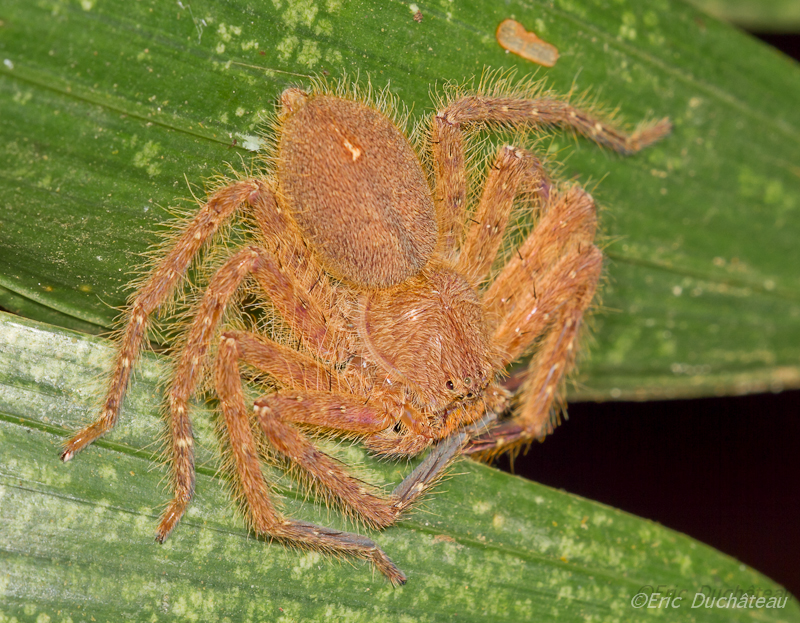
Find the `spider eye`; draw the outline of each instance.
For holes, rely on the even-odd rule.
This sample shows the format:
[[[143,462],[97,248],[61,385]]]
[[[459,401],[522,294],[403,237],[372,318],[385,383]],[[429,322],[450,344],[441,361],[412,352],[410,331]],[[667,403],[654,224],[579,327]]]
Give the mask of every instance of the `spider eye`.
[[[464,384],[468,386],[472,383],[472,381],[471,377],[466,377],[464,380]]]
[[[452,380],[448,380],[446,383],[446,386],[448,390],[453,390],[454,388],[454,384]]]

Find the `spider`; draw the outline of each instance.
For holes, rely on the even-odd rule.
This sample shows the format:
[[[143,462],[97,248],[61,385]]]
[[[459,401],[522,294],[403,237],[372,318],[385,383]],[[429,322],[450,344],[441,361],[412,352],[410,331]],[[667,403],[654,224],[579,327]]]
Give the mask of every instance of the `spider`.
[[[213,192],[132,297],[100,418],[67,441],[61,459],[67,461],[114,426],[152,314],[171,299],[196,257],[229,219],[242,210],[256,224],[258,244],[238,248],[215,272],[193,310],[168,391],[168,420],[174,495],[157,528],[157,541],[164,542],[187,508],[194,493],[194,451],[188,403],[210,365],[235,472],[234,487],[244,503],[248,522],[256,533],[292,545],[370,560],[393,584],[403,584],[407,577],[371,539],[283,517],[259,468],[262,443],[305,474],[313,485],[375,529],[389,526],[431,486],[458,453],[487,454],[512,450],[548,435],[558,423],[560,388],[574,363],[583,315],[592,303],[604,260],[595,243],[596,217],[593,198],[577,184],[555,184],[534,154],[509,144],[498,149],[474,208],[469,210],[467,143],[477,127],[514,127],[526,130],[562,125],[620,153],[633,154],[671,131],[668,119],[644,125],[629,135],[547,91],[504,87],[451,95],[429,119],[423,147],[414,147],[389,103],[358,95],[352,88],[329,89],[317,82],[312,89],[289,88],[281,94],[274,126],[275,144],[264,175],[235,180]],[[368,486],[315,446],[314,436],[323,431],[361,440],[369,450],[382,456],[409,457],[434,447],[426,460],[387,497]],[[247,282],[255,285],[288,330],[288,340],[224,325],[224,311]],[[538,223],[503,266],[493,270],[516,202],[527,193],[538,212]],[[246,407],[240,367],[271,377],[276,388]],[[534,352],[515,396],[502,383],[505,368],[529,352]]]

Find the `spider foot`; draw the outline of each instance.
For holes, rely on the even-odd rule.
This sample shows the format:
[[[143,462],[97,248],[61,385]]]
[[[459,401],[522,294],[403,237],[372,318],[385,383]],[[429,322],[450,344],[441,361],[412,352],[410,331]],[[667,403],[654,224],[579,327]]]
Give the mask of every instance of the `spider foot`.
[[[301,521],[284,521],[282,525],[275,527],[267,534],[291,545],[312,549],[318,549],[329,553],[355,556],[372,562],[379,571],[390,580],[393,585],[398,586],[406,583],[407,577],[374,541],[358,534],[340,531]]]

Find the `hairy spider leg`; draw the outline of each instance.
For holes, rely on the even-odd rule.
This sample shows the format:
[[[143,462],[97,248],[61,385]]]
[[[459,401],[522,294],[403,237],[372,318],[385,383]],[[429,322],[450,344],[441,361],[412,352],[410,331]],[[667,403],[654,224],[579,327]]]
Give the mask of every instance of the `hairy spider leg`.
[[[593,244],[597,223],[594,200],[585,190],[576,184],[552,196],[536,226],[484,293],[483,302],[487,314],[502,319],[495,337],[501,339],[507,351],[506,363],[512,362],[515,357],[521,356],[528,343],[527,338],[516,333],[514,323],[520,321],[513,314],[526,314],[537,305],[538,298],[544,291],[537,283],[538,276],[544,273],[564,256],[568,246],[578,245],[588,247]],[[512,335],[504,338],[503,331],[511,331]],[[521,284],[532,283],[530,287],[521,287]]]
[[[239,416],[246,413],[239,372],[239,361],[273,375],[284,385],[294,389],[282,389],[257,400],[255,410],[267,424],[265,433],[270,445],[309,473],[314,483],[322,486],[364,517],[375,526],[385,526],[393,521],[396,513],[382,508],[390,505],[372,494],[359,482],[348,474],[337,462],[318,450],[298,431],[288,424],[308,425],[362,436],[380,431],[394,424],[395,418],[389,413],[366,402],[363,397],[350,394],[335,375],[328,372],[330,387],[319,388],[319,382],[325,380],[325,370],[299,353],[292,356],[287,352],[280,352],[280,346],[241,332],[225,332],[220,348],[225,350],[225,356],[217,362],[217,390],[223,402],[223,409],[230,409],[232,415]],[[278,359],[291,364],[277,371],[272,364]],[[229,368],[223,371],[219,368],[225,365]]]
[[[463,134],[460,127],[451,123],[438,115],[433,115],[431,122],[431,141],[435,178],[435,190],[434,194],[439,230],[438,250],[446,256],[454,252],[458,248],[463,230],[462,222],[467,205],[466,199],[467,193],[465,143]]]
[[[426,456],[424,460],[392,491],[392,497],[397,498],[399,503],[407,506],[420,492],[428,488],[440,478],[445,469],[462,451],[471,438],[476,437],[486,432],[488,427],[496,421],[497,415],[494,411],[490,411],[477,422],[456,431],[436,444]]]
[[[478,95],[462,97],[453,102],[435,116],[441,126],[457,127],[469,123],[485,123],[511,126],[526,124],[545,127],[560,126],[570,128],[600,145],[608,147],[624,155],[632,155],[669,134],[672,126],[667,118],[642,125],[632,133],[627,133],[566,102],[548,97],[532,99]]]
[[[354,477],[339,463],[320,450],[293,424],[310,426],[358,435],[363,435],[377,432],[393,424],[393,416],[364,403],[363,399],[342,394],[294,390],[280,390],[255,401],[255,412],[262,430],[271,447],[305,471],[311,478],[312,482],[334,496],[374,527],[379,528],[389,525],[395,520],[397,513],[390,500],[384,500],[369,490],[368,486]]]
[[[572,295],[564,300],[553,313],[555,318],[548,333],[529,363],[527,378],[518,396],[520,405],[516,420],[523,430],[519,441],[540,440],[552,432],[560,422],[558,407],[563,405],[554,404],[560,387],[574,364],[579,336],[584,314],[591,305],[602,270],[602,253],[597,247],[589,247],[578,256],[575,263],[567,262],[563,274],[564,288],[572,290]],[[516,440],[506,439],[506,445],[517,444]],[[575,274],[574,280],[569,279]]]
[[[558,422],[557,402],[560,387],[574,364],[578,338],[584,313],[591,303],[602,268],[602,253],[594,245],[569,255],[557,264],[550,273],[541,280],[542,290],[551,285],[552,291],[541,297],[536,315],[540,318],[519,326],[520,332],[529,337],[544,334],[529,364],[523,385],[517,395],[518,405],[514,419],[494,427],[490,434],[477,441],[475,447],[484,446],[493,452],[503,452],[536,439],[541,440],[553,431]]]
[[[301,233],[289,216],[288,211],[279,207],[272,189],[265,181],[258,181],[261,187],[260,200],[252,206],[253,216],[263,239],[265,248],[277,259],[284,273],[293,275],[299,287],[305,291],[307,297],[312,297],[321,303],[326,311],[325,331],[312,335],[305,335],[306,344],[319,358],[342,363],[347,356],[347,346],[342,338],[344,321],[335,304],[336,298],[333,286],[327,274],[304,241]]]
[[[257,370],[268,373],[284,387],[324,392],[351,393],[349,384],[336,370],[293,348],[276,342],[261,335],[241,331],[227,330],[222,335],[223,339],[233,339],[236,343],[240,359]]]
[[[102,412],[97,420],[77,433],[66,442],[61,457],[63,461],[68,461],[76,454],[115,426],[133,367],[139,355],[150,315],[169,297],[178,283],[183,279],[188,268],[197,253],[225,221],[243,204],[257,202],[259,197],[259,182],[252,180],[243,180],[224,188],[215,193],[193,219],[169,253],[161,260],[149,278],[136,294],[128,312],[128,319],[115,361]]]
[[[285,519],[274,506],[260,468],[259,453],[244,400],[239,369],[239,360],[256,366],[287,357],[277,344],[261,342],[252,336],[237,332],[225,332],[220,343],[215,370],[215,384],[221,403],[242,495],[247,501],[248,517],[255,531],[294,545],[368,559],[395,584],[404,584],[407,578],[374,542],[362,536],[330,529],[303,522]],[[365,507],[356,509],[372,523],[381,527],[393,523],[398,512],[389,501],[383,500],[368,491],[363,484],[346,473],[339,464],[313,446],[304,436],[291,426],[289,422],[312,424],[360,434],[372,432],[388,425],[387,417],[366,410],[362,400],[342,394],[331,395],[321,392],[283,390],[257,401],[254,411],[260,426],[273,448],[308,471],[325,486],[352,502],[355,498]],[[319,374],[301,379],[297,377],[298,367],[306,371],[313,368],[313,363],[297,353],[287,370],[277,375],[287,374],[296,382],[317,382]],[[365,511],[379,509],[380,514]]]
[[[65,444],[61,457],[63,461],[68,461],[76,454],[115,426],[132,371],[141,349],[150,315],[160,307],[170,296],[197,254],[225,221],[244,205],[249,207],[264,238],[282,263],[301,277],[302,283],[318,300],[333,301],[331,284],[300,238],[299,233],[290,225],[287,215],[278,208],[272,191],[264,180],[249,179],[236,182],[214,193],[189,224],[174,246],[161,261],[135,296],[128,312],[128,319],[115,361],[101,415],[97,420],[74,435]],[[337,361],[342,356],[342,344],[333,340],[341,323],[332,313],[323,329],[307,339],[314,350]]]
[[[434,115],[431,121],[431,140],[436,182],[435,193],[440,232],[439,250],[447,255],[459,246],[463,232],[467,190],[465,144],[463,129],[465,125],[478,123],[511,126],[525,125],[550,127],[555,126],[568,127],[599,144],[626,155],[635,153],[668,135],[671,130],[671,123],[667,118],[641,125],[635,132],[627,133],[600,119],[563,101],[549,97],[532,99],[478,95],[459,98]]]
[[[584,313],[591,303],[602,269],[602,253],[592,242],[596,221],[593,200],[577,185],[556,197],[543,218],[520,249],[520,255],[507,266],[485,295],[487,308],[503,311],[502,320],[495,333],[495,339],[504,351],[506,365],[519,357],[539,338],[539,343],[530,363],[522,389],[518,395],[519,407],[514,419],[497,425],[488,433],[474,440],[467,452],[501,452],[551,433],[554,428],[551,413],[560,386],[574,363],[575,345]],[[516,284],[511,296],[500,294],[512,283]]]
[[[225,361],[217,361],[217,390],[223,402],[223,409],[231,408],[231,417],[242,417],[246,410],[240,386],[239,364],[244,363],[271,375],[287,387],[256,401],[255,412],[261,414],[262,427],[271,446],[306,471],[314,484],[320,485],[374,526],[381,527],[391,524],[399,513],[394,499],[383,499],[375,496],[336,462],[313,446],[292,424],[332,430],[362,437],[384,432],[405,415],[392,414],[386,406],[374,403],[367,397],[351,393],[344,378],[307,357],[274,343],[243,332],[226,331],[220,349],[225,348]],[[405,405],[409,418],[421,418],[410,405]],[[250,507],[258,508],[255,498]],[[428,436],[423,448],[431,444]],[[226,364],[230,369],[220,370]]]
[[[172,448],[172,468],[174,480],[174,497],[163,516],[157,532],[157,540],[163,542],[184,513],[194,493],[193,439],[188,413],[188,402],[202,376],[209,343],[216,330],[230,298],[248,275],[252,274],[269,297],[283,319],[287,321],[296,337],[312,349],[327,332],[325,313],[316,300],[308,296],[302,287],[280,269],[276,259],[267,252],[257,247],[248,247],[236,253],[214,275],[194,315],[169,391],[169,419]]]
[[[457,271],[470,277],[474,283],[479,283],[485,279],[495,259],[503,239],[514,202],[520,191],[534,189],[541,201],[549,192],[550,183],[547,175],[538,159],[527,151],[505,146],[498,151],[494,164],[490,170],[477,208],[471,219],[472,223],[467,231],[456,266]]]

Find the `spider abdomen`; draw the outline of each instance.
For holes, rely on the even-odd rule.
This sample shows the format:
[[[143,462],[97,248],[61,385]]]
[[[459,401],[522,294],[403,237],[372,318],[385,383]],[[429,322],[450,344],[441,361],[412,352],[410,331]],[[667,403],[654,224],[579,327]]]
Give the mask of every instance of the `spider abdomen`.
[[[291,111],[283,119],[277,170],[280,191],[294,218],[327,270],[336,277],[361,286],[382,288],[399,284],[420,271],[434,251],[438,235],[435,209],[426,176],[416,155],[407,139],[386,116],[360,102],[322,95],[295,100]]]

